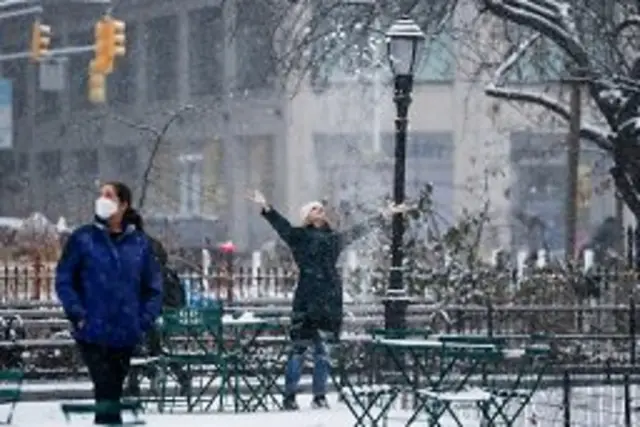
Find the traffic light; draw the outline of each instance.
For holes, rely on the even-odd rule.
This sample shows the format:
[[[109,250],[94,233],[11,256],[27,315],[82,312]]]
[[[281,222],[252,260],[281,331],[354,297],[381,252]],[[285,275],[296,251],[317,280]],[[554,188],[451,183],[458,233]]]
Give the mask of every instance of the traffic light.
[[[52,34],[50,26],[44,25],[38,19],[33,23],[31,41],[31,60],[35,62],[40,61],[42,57],[48,54],[51,41],[51,36]]]
[[[106,75],[98,71],[95,60],[92,60],[89,65],[88,90],[89,91],[88,96],[90,102],[96,104],[106,103]]]
[[[110,16],[106,16],[97,22],[94,29],[95,33],[95,66],[97,71],[103,74],[109,74],[113,71],[115,58],[126,54],[126,37],[125,32],[126,26],[124,22],[114,19]]]

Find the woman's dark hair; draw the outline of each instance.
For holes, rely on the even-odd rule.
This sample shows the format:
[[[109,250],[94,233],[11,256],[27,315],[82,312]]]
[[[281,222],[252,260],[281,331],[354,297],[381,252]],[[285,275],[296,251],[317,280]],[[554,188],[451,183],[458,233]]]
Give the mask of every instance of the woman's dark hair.
[[[144,226],[143,219],[139,213],[132,206],[132,192],[129,186],[122,182],[118,181],[113,181],[103,184],[105,185],[109,185],[113,187],[117,196],[121,203],[127,203],[127,208],[124,213],[123,222],[134,225],[139,231],[144,231]]]

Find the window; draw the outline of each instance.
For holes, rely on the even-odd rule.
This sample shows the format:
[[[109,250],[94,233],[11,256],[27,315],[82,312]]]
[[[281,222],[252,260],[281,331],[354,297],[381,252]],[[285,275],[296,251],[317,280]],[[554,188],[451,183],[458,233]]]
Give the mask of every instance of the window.
[[[179,156],[180,168],[180,213],[184,215],[198,215],[201,213],[202,199],[202,176],[203,158],[202,154],[190,154]]]
[[[76,150],[72,152],[73,170],[76,175],[89,178],[97,178],[99,174],[99,168],[98,151],[95,149],[84,149],[82,150]]]
[[[14,154],[12,150],[0,150],[0,178],[6,178],[10,177],[15,173],[15,169]]]
[[[51,150],[37,153],[36,158],[37,170],[41,178],[50,179],[56,179],[60,177],[62,172],[62,163],[61,152],[58,150]]]
[[[109,77],[108,86],[109,95],[109,100],[125,104],[132,104],[136,102],[136,59],[140,57],[137,48],[137,39],[138,33],[136,25],[127,25],[126,56],[117,58],[114,71]]]
[[[275,191],[275,182],[274,139],[270,136],[246,136],[240,138],[243,145],[243,151],[247,153],[248,157],[247,172],[247,181],[250,188],[261,188],[265,195],[269,199],[273,199]]]
[[[323,7],[316,8],[314,18],[318,34],[314,34],[314,62],[322,65],[315,71],[314,80],[316,84],[337,83],[359,80],[367,81],[375,78],[377,71],[384,80],[390,79],[390,72],[387,62],[387,51],[384,33],[393,22],[393,18],[407,13],[413,16],[424,16],[428,18],[424,25],[427,39],[417,65],[415,78],[415,82],[453,81],[455,69],[451,19],[444,22],[448,9],[445,0],[425,2],[394,2],[381,6],[375,2],[356,2],[351,3],[347,0],[342,5],[329,8]]]
[[[202,182],[203,213],[218,215],[227,202],[227,197],[225,185],[227,181],[224,176],[223,147],[220,139],[212,139],[205,142],[203,148],[203,161],[202,174],[203,184]]]
[[[275,141],[273,137],[268,135],[258,136],[242,136],[237,138],[240,146],[242,155],[244,159],[243,171],[245,171],[244,180],[244,186],[247,188],[258,188],[264,193],[267,200],[273,200],[275,195],[275,172],[274,149]],[[267,224],[258,217],[250,214],[248,224],[248,234],[249,246],[259,245],[265,237],[269,235],[269,228]],[[246,204],[245,209],[251,209],[250,204]]]
[[[371,73],[382,63],[385,52],[384,45],[384,36],[380,32],[378,37],[372,28],[380,28],[381,24],[377,20],[377,12],[373,3],[347,3],[330,8],[316,7],[314,19],[316,21],[318,43],[314,43],[315,51],[315,62],[321,65],[317,72],[317,77],[321,83],[325,80],[333,83],[353,80],[360,77],[371,78]]]
[[[414,80],[418,83],[423,82],[445,82],[452,81],[455,77],[455,65],[454,46],[452,34],[452,21],[447,21],[436,33],[427,35],[423,50],[419,58],[419,62],[416,66],[416,71]]]
[[[223,83],[225,72],[223,63],[225,42],[224,22],[222,18],[222,11],[220,7],[207,7],[189,12],[189,22],[190,38],[189,42],[190,80],[191,95],[218,95],[222,93]]]
[[[71,108],[75,110],[82,110],[90,107],[91,105],[88,99],[88,69],[90,61],[93,57],[93,53],[85,53],[70,55],[68,61],[68,86]],[[74,46],[85,46],[94,44],[91,31],[84,31],[69,35],[69,45]]]
[[[15,121],[22,117],[26,110],[28,100],[27,89],[28,66],[28,62],[23,60],[17,61],[8,61],[2,63],[2,77],[8,79],[12,82],[12,97],[13,119]],[[23,46],[19,45],[20,46],[8,46],[2,51],[8,53],[14,53],[24,50]]]
[[[276,66],[274,46],[274,36],[278,23],[278,18],[270,2],[250,0],[239,0],[237,8],[237,24],[236,55],[237,87],[242,90],[251,90],[272,88],[276,75]]]
[[[176,16],[165,16],[148,21],[146,25],[146,30],[145,45],[148,56],[146,71],[147,75],[147,97],[150,102],[174,99],[177,95],[177,72],[178,50],[178,41],[177,37],[178,21]]]
[[[565,225],[564,220],[567,174],[562,135],[547,133],[513,132],[511,136],[511,159],[514,179],[511,194],[512,216],[511,225],[512,243],[516,249],[523,247],[534,249],[562,250],[564,246]]]
[[[506,80],[511,83],[530,84],[553,82],[565,77],[567,72],[567,58],[559,47],[548,38],[540,37],[506,74]],[[514,49],[531,36],[532,31],[510,22],[498,22],[489,38],[496,44],[500,51],[504,51],[506,46]]]
[[[442,160],[446,161],[452,157],[453,153],[453,142],[449,133],[436,133],[410,132],[407,136],[406,153],[407,159],[415,159]],[[384,133],[382,139],[382,149],[386,156],[393,158],[395,151],[395,133]]]

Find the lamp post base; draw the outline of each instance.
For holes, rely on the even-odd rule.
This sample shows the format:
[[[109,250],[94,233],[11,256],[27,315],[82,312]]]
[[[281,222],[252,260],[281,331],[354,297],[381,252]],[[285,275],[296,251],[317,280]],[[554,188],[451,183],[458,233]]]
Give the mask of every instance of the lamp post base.
[[[385,308],[384,312],[385,326],[386,330],[401,331],[407,328],[407,308],[410,303],[410,299],[404,290],[388,290],[383,301]]]

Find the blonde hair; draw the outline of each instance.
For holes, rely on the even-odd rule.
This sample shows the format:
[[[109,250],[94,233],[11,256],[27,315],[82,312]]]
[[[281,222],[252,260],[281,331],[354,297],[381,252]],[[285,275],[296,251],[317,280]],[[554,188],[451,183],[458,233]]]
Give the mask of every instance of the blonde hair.
[[[307,224],[308,217],[312,210],[316,208],[323,208],[324,206],[321,202],[317,201],[313,201],[308,203],[307,203],[300,208],[300,220],[303,226]]]

